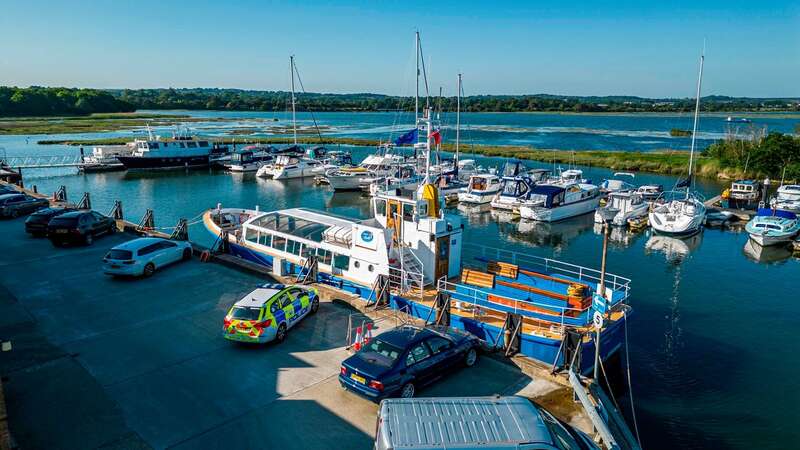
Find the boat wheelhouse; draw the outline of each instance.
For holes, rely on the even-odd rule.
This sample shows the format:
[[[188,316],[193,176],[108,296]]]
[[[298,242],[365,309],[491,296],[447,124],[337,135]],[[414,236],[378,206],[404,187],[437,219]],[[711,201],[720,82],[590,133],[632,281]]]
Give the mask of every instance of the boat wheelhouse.
[[[230,172],[256,172],[262,166],[274,160],[276,150],[270,146],[265,147],[257,146],[248,146],[238,152],[233,152],[230,156],[230,161],[223,166]]]
[[[663,185],[643,185],[636,188],[636,193],[640,195],[643,199],[645,201],[650,203],[656,200],[663,192]]]
[[[751,207],[757,204],[760,199],[761,195],[762,186],[760,182],[756,180],[737,180],[732,183],[730,189],[727,190],[727,195],[729,206],[733,208],[747,207]]]
[[[526,196],[536,184],[531,177],[526,174],[527,170],[520,160],[509,160],[505,164],[501,172],[502,182],[502,188],[491,201],[492,208],[518,212],[519,208]]]

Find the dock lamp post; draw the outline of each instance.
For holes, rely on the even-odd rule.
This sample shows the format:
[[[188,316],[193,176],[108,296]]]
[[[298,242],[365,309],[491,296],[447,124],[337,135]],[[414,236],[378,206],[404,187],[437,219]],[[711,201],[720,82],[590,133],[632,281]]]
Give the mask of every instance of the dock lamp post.
[[[601,330],[603,326],[604,316],[607,306],[605,296],[605,286],[606,264],[608,240],[610,229],[610,223],[620,210],[618,208],[604,207],[597,210],[602,220],[603,232],[603,242],[600,279],[593,303],[595,311],[593,317],[593,323],[596,329],[595,356],[593,375],[595,381],[598,381],[598,370],[600,362],[600,340]]]

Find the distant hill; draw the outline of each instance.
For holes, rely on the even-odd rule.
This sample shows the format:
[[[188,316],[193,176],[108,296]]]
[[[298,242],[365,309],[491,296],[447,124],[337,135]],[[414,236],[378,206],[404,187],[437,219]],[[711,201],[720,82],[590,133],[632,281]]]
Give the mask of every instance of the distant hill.
[[[28,88],[0,87],[0,116],[76,115],[93,113],[124,112],[140,109],[162,110],[167,109],[264,111],[286,111],[290,104],[290,93],[285,91],[265,91],[211,88],[113,89],[107,90],[32,87]],[[546,94],[526,95],[475,95],[462,98],[462,110],[468,112],[683,112],[694,110],[694,98],[648,98],[618,95],[602,96],[573,96]],[[333,94],[328,93],[301,93],[297,95],[297,108],[301,111],[380,111],[413,110],[413,98],[367,93]],[[701,109],[707,112],[756,111],[800,111],[800,98],[752,98],[711,95],[702,98]],[[452,111],[456,106],[455,96],[441,99],[441,109]],[[439,99],[431,99],[431,104],[438,105]]]

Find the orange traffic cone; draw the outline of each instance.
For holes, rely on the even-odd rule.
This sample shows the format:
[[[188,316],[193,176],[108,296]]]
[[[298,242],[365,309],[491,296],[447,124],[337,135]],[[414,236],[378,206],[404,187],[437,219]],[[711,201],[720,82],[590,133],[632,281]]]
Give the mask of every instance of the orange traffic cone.
[[[363,339],[362,332],[362,328],[357,326],[356,330],[356,334],[354,344],[353,346],[356,351],[358,351],[361,349],[362,339]]]
[[[363,339],[363,345],[366,345],[365,346],[369,343],[372,338],[372,323],[367,323],[366,326],[366,330]]]

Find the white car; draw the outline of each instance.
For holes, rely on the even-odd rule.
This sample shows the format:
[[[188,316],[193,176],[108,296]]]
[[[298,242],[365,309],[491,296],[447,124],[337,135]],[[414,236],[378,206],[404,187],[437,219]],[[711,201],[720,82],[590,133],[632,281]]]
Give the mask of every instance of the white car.
[[[132,240],[112,248],[103,259],[103,272],[110,275],[151,276],[159,268],[178,261],[191,259],[192,253],[192,245],[187,241],[176,241],[154,237],[146,237]]]

